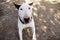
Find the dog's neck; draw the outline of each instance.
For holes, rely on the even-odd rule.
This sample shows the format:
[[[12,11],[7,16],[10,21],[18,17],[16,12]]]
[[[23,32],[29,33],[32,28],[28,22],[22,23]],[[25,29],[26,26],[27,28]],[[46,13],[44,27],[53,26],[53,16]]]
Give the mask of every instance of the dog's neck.
[[[19,20],[22,24],[28,24],[24,22],[23,22],[20,17],[21,16],[18,16]],[[32,16],[30,21],[31,23],[32,20]]]
[[[23,23],[24,25],[24,23],[21,19],[19,15],[18,17],[22,24]]]

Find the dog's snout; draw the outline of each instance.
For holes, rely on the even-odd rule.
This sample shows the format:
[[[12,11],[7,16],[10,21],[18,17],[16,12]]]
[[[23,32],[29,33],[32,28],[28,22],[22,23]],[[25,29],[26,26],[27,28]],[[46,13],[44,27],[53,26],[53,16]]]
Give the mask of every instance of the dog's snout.
[[[30,18],[24,18],[25,23],[26,22],[29,22]]]

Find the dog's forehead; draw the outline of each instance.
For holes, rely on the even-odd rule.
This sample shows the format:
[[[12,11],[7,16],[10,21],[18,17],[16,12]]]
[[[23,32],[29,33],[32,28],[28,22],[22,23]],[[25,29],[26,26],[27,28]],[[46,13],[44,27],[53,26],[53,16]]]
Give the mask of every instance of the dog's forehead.
[[[21,8],[26,8],[30,7],[30,5],[26,3],[23,3],[21,6]]]

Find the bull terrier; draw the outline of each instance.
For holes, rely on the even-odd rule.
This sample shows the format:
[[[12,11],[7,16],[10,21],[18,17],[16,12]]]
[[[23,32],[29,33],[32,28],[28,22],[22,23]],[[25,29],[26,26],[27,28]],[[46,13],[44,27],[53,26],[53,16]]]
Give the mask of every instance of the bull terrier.
[[[23,40],[22,35],[22,30],[27,27],[31,27],[32,33],[33,33],[33,37],[32,40],[36,40],[35,27],[34,20],[32,14],[32,7],[33,9],[32,4],[34,3],[27,4],[29,3],[24,3],[21,5],[16,4],[14,3],[15,6],[18,10],[18,24],[19,34],[20,40]]]

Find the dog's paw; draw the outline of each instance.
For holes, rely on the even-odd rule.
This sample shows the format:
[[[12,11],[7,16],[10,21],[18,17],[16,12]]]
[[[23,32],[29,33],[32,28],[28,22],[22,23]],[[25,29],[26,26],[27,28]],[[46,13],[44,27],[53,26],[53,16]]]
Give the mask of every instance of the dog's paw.
[[[31,39],[34,40],[38,40],[35,38]]]

